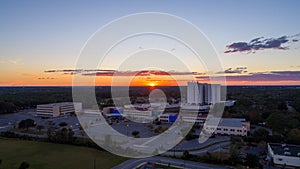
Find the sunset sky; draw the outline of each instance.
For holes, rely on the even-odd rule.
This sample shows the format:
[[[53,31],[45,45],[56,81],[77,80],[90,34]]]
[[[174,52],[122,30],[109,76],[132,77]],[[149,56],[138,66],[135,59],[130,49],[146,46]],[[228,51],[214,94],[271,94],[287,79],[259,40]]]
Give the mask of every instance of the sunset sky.
[[[220,1],[175,1],[171,0],[161,1],[115,1],[109,2],[65,0],[43,1],[1,1],[0,10],[0,86],[70,86],[74,75],[79,76],[83,79],[96,76],[96,85],[112,85],[112,75],[118,78],[116,85],[125,85],[130,78],[130,85],[185,85],[191,77],[201,82],[208,82],[208,76],[206,71],[199,67],[192,67],[192,70],[180,68],[175,61],[170,64],[167,54],[161,61],[163,68],[140,69],[145,65],[136,59],[122,69],[113,64],[123,57],[117,52],[117,57],[111,57],[103,67],[97,67],[78,70],[75,65],[81,50],[89,38],[100,28],[111,21],[130,14],[148,12],[159,12],[172,14],[187,20],[199,28],[211,42],[219,56],[223,69],[210,72],[216,77],[226,76],[227,85],[300,85],[300,14],[299,10],[300,1],[296,0],[269,0],[263,1],[259,0],[247,1],[232,0]],[[161,39],[158,44],[171,50],[176,47],[177,52],[180,48],[174,43],[168,43],[168,40]],[[141,48],[146,46],[127,46],[128,49]],[[185,59],[185,54],[182,49],[182,54],[180,59]]]

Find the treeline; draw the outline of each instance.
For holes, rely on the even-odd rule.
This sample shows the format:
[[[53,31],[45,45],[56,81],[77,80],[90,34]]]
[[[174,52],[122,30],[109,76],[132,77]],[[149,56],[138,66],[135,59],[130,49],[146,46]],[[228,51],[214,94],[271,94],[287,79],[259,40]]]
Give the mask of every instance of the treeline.
[[[36,141],[46,142],[55,143],[72,145],[88,147],[93,148],[100,150],[104,150],[100,147],[90,139],[89,138],[73,137],[72,135],[72,138],[64,140],[66,137],[65,133],[66,134],[69,135],[69,133],[68,129],[64,129],[63,127],[63,129],[56,131],[56,133],[50,137],[45,137],[47,138],[41,137],[33,136],[25,134],[19,134],[9,131],[4,132],[0,132],[0,137],[9,138],[14,138],[23,140]]]
[[[54,102],[71,101],[72,101],[72,97],[71,88],[59,87],[23,87],[25,88],[19,87],[7,87],[3,88],[4,87],[0,88],[0,113],[12,113],[18,110],[22,110],[23,109],[36,107],[37,104],[42,104]]]
[[[39,104],[43,104],[61,102],[69,102],[73,101],[72,94],[72,87],[0,87],[0,114],[7,113],[12,113],[22,109],[31,108],[35,108]],[[101,103],[101,106],[110,106],[114,104],[111,98],[111,87],[95,87],[95,92],[96,98],[99,104]],[[152,90],[148,87],[130,87],[129,91],[129,95],[133,103],[139,97],[147,97]],[[164,91],[167,97],[176,98],[180,98],[180,92],[178,87],[160,87],[160,89]],[[116,90],[119,90],[123,87],[120,87]]]

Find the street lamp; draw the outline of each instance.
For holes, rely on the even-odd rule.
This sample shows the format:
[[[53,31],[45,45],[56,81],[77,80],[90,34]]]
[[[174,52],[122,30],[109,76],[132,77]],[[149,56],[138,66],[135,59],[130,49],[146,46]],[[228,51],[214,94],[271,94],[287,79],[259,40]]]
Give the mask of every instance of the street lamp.
[[[126,128],[126,134],[128,137],[128,129],[129,125],[127,123]]]

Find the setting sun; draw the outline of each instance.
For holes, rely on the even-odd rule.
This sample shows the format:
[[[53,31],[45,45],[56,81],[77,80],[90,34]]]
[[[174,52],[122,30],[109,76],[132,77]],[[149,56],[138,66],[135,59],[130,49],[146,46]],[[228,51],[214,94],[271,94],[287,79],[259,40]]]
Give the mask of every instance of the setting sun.
[[[154,87],[158,85],[154,82],[153,82],[149,83],[149,85],[150,87]]]

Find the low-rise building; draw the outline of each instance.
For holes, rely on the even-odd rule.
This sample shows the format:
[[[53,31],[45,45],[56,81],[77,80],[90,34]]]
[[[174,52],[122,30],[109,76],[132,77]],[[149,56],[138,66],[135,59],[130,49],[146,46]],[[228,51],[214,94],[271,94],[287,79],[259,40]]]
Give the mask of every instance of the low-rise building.
[[[156,105],[152,104],[153,105],[147,104],[137,104],[133,105],[125,105],[123,110],[122,115],[125,117],[129,117],[127,118],[131,119],[146,121],[151,121],[156,119],[163,111],[163,106],[159,104]]]
[[[267,146],[268,151],[268,155],[267,157],[270,162],[276,166],[281,167],[289,168],[293,168],[300,167],[300,146],[298,145],[293,145],[274,143],[268,143]]]
[[[81,112],[82,110],[82,103],[76,102],[59,102],[61,103],[57,103],[45,104],[37,105],[37,114],[35,115],[42,117],[56,117],[60,116],[69,115]]]
[[[113,112],[113,111],[117,109],[118,108],[114,107],[110,106],[111,107],[104,107],[102,111],[103,115],[109,114]]]
[[[213,132],[215,134],[230,135],[234,135],[247,136],[250,131],[250,122],[242,118],[221,118],[218,124],[211,125],[209,122],[205,124],[205,130],[209,132]],[[208,120],[213,120],[213,118],[209,118]]]
[[[176,113],[165,113],[160,115],[159,116],[159,121],[164,122],[173,122],[177,120],[181,120],[185,122],[189,122],[198,124],[202,124],[204,123],[207,116],[208,115],[204,115],[200,114],[196,115],[192,113],[184,113],[180,114]]]
[[[177,120],[178,114],[179,113],[162,113],[164,114],[160,114],[158,117],[158,120],[162,122],[173,122]]]

